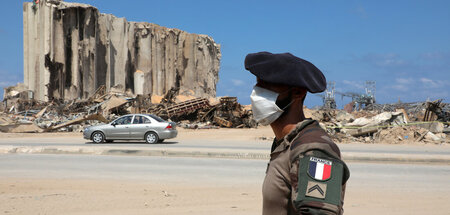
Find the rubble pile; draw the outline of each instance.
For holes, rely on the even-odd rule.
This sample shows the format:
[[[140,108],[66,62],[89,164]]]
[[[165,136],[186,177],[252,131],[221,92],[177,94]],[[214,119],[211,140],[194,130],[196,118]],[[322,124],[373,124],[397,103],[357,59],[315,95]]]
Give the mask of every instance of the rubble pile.
[[[244,106],[238,103],[236,97],[209,98],[180,95],[180,88],[174,86],[163,96],[149,94],[136,96],[132,93],[113,89],[108,90],[102,84],[89,98],[70,100],[54,99],[48,102],[37,101],[31,96],[33,92],[19,84],[16,86],[5,88],[4,100],[1,104],[2,112],[0,116],[0,132],[33,132],[80,131],[86,126],[101,123],[106,123],[120,116],[131,113],[153,114],[169,121],[177,122],[179,127],[194,129],[209,129],[222,127],[229,128],[253,128],[258,125],[253,119],[250,106]],[[362,110],[350,112],[334,109],[321,109],[317,110],[305,109],[305,116],[319,121],[321,125],[330,135],[337,142],[390,143],[394,144],[401,143],[419,142],[441,144],[450,142],[449,132],[450,106],[440,100],[417,103],[375,105],[370,110]]]
[[[187,128],[218,128],[215,126],[230,128],[253,128],[257,126],[257,124],[253,119],[251,110],[245,108],[237,102],[237,97],[221,97],[218,102],[213,99],[209,100],[205,98],[195,98],[179,102],[175,102],[177,97],[173,96],[177,93],[177,89],[171,89],[164,97],[159,104],[152,104],[145,112],[157,115],[164,119],[176,122],[180,122],[180,126]]]
[[[446,135],[450,132],[449,123],[449,105],[439,100],[432,102],[378,105],[374,106],[372,111],[363,110],[349,113],[343,110],[308,110],[304,112],[309,117],[318,120],[323,128],[327,130],[331,137],[337,142],[343,143],[348,142],[379,143],[386,143],[393,144],[419,142],[441,144],[450,142],[450,136]]]
[[[253,121],[251,110],[245,108],[237,102],[237,97],[223,97],[218,100],[214,99],[200,98],[178,95],[179,89],[174,87],[167,92],[164,97],[145,95],[141,95],[135,96],[130,94],[112,91],[106,92],[105,87],[101,85],[92,96],[84,100],[79,99],[75,100],[65,101],[56,99],[49,102],[40,102],[33,99],[22,99],[21,96],[26,90],[22,88],[22,91],[12,90],[18,87],[5,89],[5,98],[2,103],[2,108],[3,112],[0,116],[0,131],[13,133],[18,132],[41,132],[64,131],[75,131],[80,132],[84,126],[102,123],[106,123],[122,115],[133,113],[153,114],[169,121],[178,122],[180,127],[191,128],[216,128],[220,127],[235,128],[250,128],[258,126],[254,120]]]
[[[446,122],[450,121],[450,104],[446,103],[442,103],[442,99],[439,100],[422,102],[408,103],[381,104],[372,104],[364,110],[374,110],[377,112],[388,112],[386,111],[392,112],[401,109],[405,110],[409,118],[414,121],[432,121],[434,120]]]

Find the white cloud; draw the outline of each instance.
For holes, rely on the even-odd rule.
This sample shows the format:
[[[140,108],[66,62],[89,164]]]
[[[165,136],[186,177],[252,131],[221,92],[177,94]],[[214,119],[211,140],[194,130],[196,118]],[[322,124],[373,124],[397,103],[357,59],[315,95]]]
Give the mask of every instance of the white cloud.
[[[390,53],[386,53],[384,54],[368,54],[362,57],[361,59],[362,61],[375,66],[384,68],[385,67],[393,67],[404,66],[409,64],[408,62],[400,58],[398,54]]]
[[[234,86],[241,86],[245,85],[245,82],[241,80],[235,79],[231,79],[231,83],[232,82]]]
[[[425,78],[421,78],[420,81],[425,84],[435,84],[434,81],[433,81],[430,79]]]
[[[448,52],[441,52],[435,51],[437,52],[429,52],[423,53],[420,55],[419,56],[419,60],[430,61],[434,61],[436,60],[441,62],[439,63],[444,63],[448,65],[449,61],[450,62],[448,58],[450,57],[450,53]]]
[[[394,101],[399,98],[403,101],[408,101],[412,102],[419,101],[424,101],[427,99],[433,100],[438,99],[442,99],[447,100],[449,96],[450,92],[446,89],[450,87],[450,83],[448,83],[444,80],[438,80],[427,77],[422,77],[420,78],[399,78],[395,79],[393,83],[387,83],[378,90],[378,94],[384,99]]]
[[[443,88],[447,86],[445,85],[450,85],[447,82],[439,80],[430,80],[432,79],[422,77],[421,79],[420,77],[420,82],[426,86],[423,87],[428,88]]]
[[[402,78],[397,78],[396,81],[396,83],[401,84],[411,84],[415,81],[411,78],[406,78],[408,79]]]
[[[418,79],[408,78],[399,78],[395,79],[395,83],[391,86],[387,87],[388,89],[392,89],[397,90],[403,92],[407,92],[413,89],[424,92],[426,91],[428,93],[432,92],[432,91],[428,91],[425,89],[432,89],[436,91],[440,88],[445,88],[447,84],[448,85],[445,81],[438,80],[434,80],[427,78],[423,77]]]
[[[400,84],[392,86],[392,89],[395,89],[399,91],[405,92],[409,91],[409,86],[404,85]]]
[[[395,83],[391,86],[389,88],[403,92],[408,92],[415,81],[413,78],[396,78],[395,81]]]
[[[364,89],[364,87],[362,83],[354,81],[344,80],[342,82],[345,86],[346,84],[348,89],[348,87],[352,87],[360,89]]]

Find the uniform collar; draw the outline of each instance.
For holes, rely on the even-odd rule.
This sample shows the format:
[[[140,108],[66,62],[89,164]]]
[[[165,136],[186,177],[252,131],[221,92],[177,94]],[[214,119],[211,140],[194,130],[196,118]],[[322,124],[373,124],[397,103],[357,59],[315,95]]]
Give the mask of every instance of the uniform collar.
[[[282,151],[283,151],[291,145],[291,143],[298,134],[301,131],[306,127],[311,124],[318,121],[308,118],[298,123],[295,128],[286,135],[283,138],[283,139],[278,140],[275,138],[272,145],[271,152],[272,153],[276,153]]]
[[[298,123],[295,128],[284,137],[284,139],[285,141],[290,143],[299,133],[301,131],[306,127],[309,125],[314,123],[318,121],[314,120],[313,120],[309,118]]]

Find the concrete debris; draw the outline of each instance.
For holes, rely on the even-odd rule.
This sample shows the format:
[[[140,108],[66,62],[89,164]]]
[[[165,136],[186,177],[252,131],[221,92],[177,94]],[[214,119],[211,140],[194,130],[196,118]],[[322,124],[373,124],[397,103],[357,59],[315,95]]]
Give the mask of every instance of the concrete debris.
[[[214,117],[218,117],[228,121],[232,124],[230,126],[227,122],[227,127],[246,128],[252,128],[257,126],[256,122],[253,119],[251,110],[247,109],[238,103],[236,97],[222,97],[219,103],[214,110]],[[207,112],[204,117],[208,119],[209,112]]]
[[[108,123],[108,120],[104,118],[101,114],[93,114],[91,115],[83,116],[57,125],[47,128],[46,131],[50,131],[55,130],[66,127],[71,126],[69,125],[79,124],[82,122],[89,120],[96,120],[104,123]]]
[[[136,113],[153,114],[169,121],[177,122],[179,127],[190,129],[213,129],[221,127],[230,128],[253,128],[258,126],[253,119],[251,105],[244,106],[238,103],[236,97],[210,98],[178,95],[180,88],[174,86],[162,96],[147,94],[134,96],[131,94],[105,88],[101,85],[90,98],[70,100],[54,99],[48,102],[22,98],[16,95],[26,95],[28,90],[19,87],[9,88],[18,92],[11,93],[3,100],[4,112],[0,118],[0,123],[3,132],[40,132],[40,130],[22,126],[33,124],[45,132],[64,131],[80,131],[85,126],[109,121],[127,113]],[[448,104],[439,101],[408,104],[385,105],[383,109],[391,110],[393,111],[382,111],[378,109],[367,111],[363,110],[350,112],[334,109],[317,110],[304,108],[304,112],[306,117],[318,120],[323,128],[338,142],[396,143],[420,142],[441,144],[449,142],[449,123],[445,117],[448,110]],[[424,117],[429,120],[431,115],[432,120],[440,121],[423,121]]]
[[[189,123],[180,123],[180,127],[187,129],[219,129],[219,126],[211,125],[211,123],[196,123],[192,124],[188,122]]]
[[[433,133],[429,131],[428,131],[425,136],[426,141],[427,140],[436,141],[441,141],[442,139]]]
[[[351,135],[352,136],[357,137],[365,135],[374,133],[378,131],[378,128],[374,127],[362,127],[360,128],[344,130],[344,133],[347,133]]]
[[[305,109],[305,116],[312,118],[319,121],[321,126],[325,129],[334,140],[338,142],[386,143],[390,144],[409,143],[415,143],[419,142],[441,144],[446,143],[450,143],[450,139],[446,134],[449,130],[449,120],[444,117],[437,117],[437,115],[444,116],[447,110],[448,104],[439,104],[441,111],[437,108],[430,108],[430,102],[422,102],[424,103],[385,105],[385,109],[393,111],[382,111],[376,108],[370,111],[365,110],[350,112],[346,110],[321,110]],[[439,121],[422,121],[427,110],[438,113],[431,119],[435,120],[439,119]],[[431,107],[436,107],[436,105],[431,105]],[[431,111],[438,109],[438,111]]]
[[[420,124],[416,125],[416,126],[424,128],[428,130],[433,133],[443,133],[445,128],[444,123],[440,122],[433,122],[425,124]]]
[[[0,126],[12,124],[14,121],[8,117],[2,116],[0,116]]]
[[[44,108],[35,115],[36,119],[37,118],[43,117],[42,116],[45,112],[47,110],[48,106],[47,106]]]
[[[127,94],[115,91],[107,91],[100,88],[95,94],[86,100],[73,100],[65,101],[56,99],[49,102],[39,102],[33,99],[24,100],[10,97],[3,102],[7,105],[4,112],[0,117],[1,132],[42,132],[71,131],[80,132],[83,127],[99,123],[105,123],[122,115],[130,113],[138,113],[155,114],[169,121],[177,122],[179,127],[189,129],[216,129],[220,127],[231,128],[252,128],[258,125],[252,118],[251,106],[244,106],[238,103],[236,97],[208,98],[194,98],[190,96],[177,95],[178,88],[173,88],[164,95],[158,98],[149,94],[131,97]],[[450,143],[448,134],[449,128],[449,122],[426,122],[422,121],[426,108],[425,104],[421,110],[415,106],[413,111],[407,108],[398,108],[393,111],[361,111],[349,113],[343,110],[321,110],[305,109],[304,114],[319,121],[322,126],[336,142],[390,143],[394,144],[419,142],[441,144]],[[13,111],[8,111],[13,107]]]
[[[99,87],[92,96],[87,99],[65,100],[55,99],[48,102],[43,102],[32,99],[25,100],[14,97],[5,98],[2,104],[8,104],[0,118],[1,132],[41,132],[72,131],[81,132],[83,127],[99,123],[106,123],[124,114],[135,113],[154,114],[170,121],[178,122],[179,126],[191,129],[214,129],[219,127],[236,128],[245,128],[256,127],[257,123],[253,120],[251,110],[247,107],[240,105],[237,101],[237,97],[224,97],[219,99],[211,98],[197,98],[190,96],[177,95],[179,88],[173,88],[167,92],[164,96],[158,99],[159,103],[153,103],[153,96],[150,94],[131,97],[125,93],[114,91],[108,91],[103,87]]]
[[[224,97],[220,98],[219,102],[211,102],[215,105],[211,105],[209,101],[212,101],[216,99],[196,98],[182,102],[176,103],[172,100],[166,98],[171,97],[166,95],[162,100],[163,103],[151,105],[151,107],[147,109],[146,113],[151,113],[159,116],[165,119],[177,122],[188,121],[188,124],[203,123],[211,124],[222,127],[233,128],[253,128],[257,126],[257,124],[253,119],[251,111],[238,103],[236,97]],[[190,129],[193,126],[189,126]]]
[[[103,103],[102,102],[101,108],[103,111],[103,113],[108,113],[113,110],[119,110],[117,109],[128,103],[129,101],[123,98],[119,98],[115,96],[112,96],[109,100]]]
[[[443,103],[442,100],[437,100],[432,102],[428,101],[426,102],[404,103],[382,104],[373,104],[370,108],[379,113],[382,112],[393,112],[402,109],[406,112],[408,117],[410,121],[437,121],[446,122],[450,121],[450,103]]]
[[[339,111],[336,115],[336,120],[342,122],[346,123],[350,123],[354,121],[355,120],[353,115],[345,111]]]
[[[32,99],[33,97],[33,93],[27,89],[27,86],[22,83],[18,83],[16,86],[12,86],[4,88],[4,93],[3,98],[10,99],[16,98],[27,99]]]
[[[443,132],[443,133],[447,134],[450,133],[450,127],[448,126],[446,127],[444,127]]]
[[[14,124],[0,125],[0,130],[1,132],[10,133],[39,133],[44,131],[43,129],[39,127],[35,124],[31,123],[16,123]]]
[[[347,126],[368,127],[379,126],[388,124],[393,125],[398,125],[405,124],[406,120],[402,112],[384,112],[370,118],[363,117],[355,119],[353,122],[345,124]]]

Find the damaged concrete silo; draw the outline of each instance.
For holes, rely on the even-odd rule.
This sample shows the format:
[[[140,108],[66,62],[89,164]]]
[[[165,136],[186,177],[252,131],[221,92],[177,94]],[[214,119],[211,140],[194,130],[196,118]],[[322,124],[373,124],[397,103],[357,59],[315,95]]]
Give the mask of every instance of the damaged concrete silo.
[[[129,90],[136,94],[145,94],[162,95],[173,87],[179,87],[181,94],[186,94],[202,97],[215,97],[221,53],[219,45],[210,37],[206,35],[191,34],[181,30],[162,27],[155,24],[140,22],[129,22],[124,18],[118,18],[110,14],[102,14],[94,7],[86,4],[70,3],[57,0],[41,0],[36,6],[31,2],[24,3],[23,12],[24,22],[24,83],[30,90],[34,91],[35,99],[41,100],[86,98],[93,94],[98,87],[105,84],[107,90],[113,88],[125,91]]]

